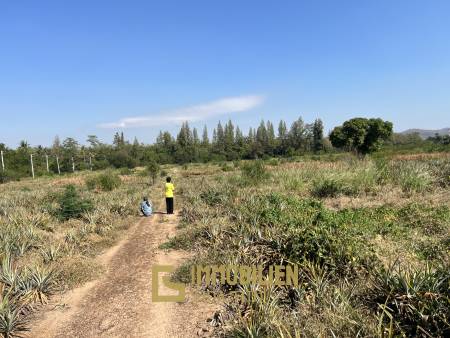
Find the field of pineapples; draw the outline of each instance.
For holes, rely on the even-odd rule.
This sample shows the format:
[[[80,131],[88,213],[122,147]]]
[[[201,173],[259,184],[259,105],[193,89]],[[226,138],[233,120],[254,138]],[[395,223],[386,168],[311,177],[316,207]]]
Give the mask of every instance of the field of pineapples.
[[[28,320],[33,312],[48,301],[53,294],[75,287],[95,277],[102,268],[96,264],[93,258],[105,248],[114,244],[118,237],[137,219],[139,203],[144,195],[150,196],[149,178],[131,172],[126,175],[119,176],[117,171],[107,171],[102,173],[84,172],[68,176],[48,177],[4,184],[0,185],[0,333],[5,337],[22,336],[28,329]]]
[[[184,201],[179,235],[164,243],[163,248],[188,249],[194,252],[193,258],[179,268],[174,278],[186,282],[190,280],[190,265],[271,265],[291,263],[300,265],[299,286],[246,286],[212,285],[197,287],[197,291],[210,295],[224,306],[211,323],[215,326],[215,335],[226,337],[386,337],[405,336],[442,337],[450,335],[449,266],[450,225],[450,159],[446,155],[439,158],[373,158],[359,159],[351,156],[291,160],[245,161],[221,164],[214,170],[209,167],[189,166],[180,171],[185,174],[181,184]]]

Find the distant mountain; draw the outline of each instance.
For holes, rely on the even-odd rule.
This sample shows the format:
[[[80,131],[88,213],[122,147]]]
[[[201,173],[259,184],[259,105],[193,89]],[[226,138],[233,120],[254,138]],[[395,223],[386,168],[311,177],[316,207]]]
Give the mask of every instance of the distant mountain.
[[[424,139],[425,139],[431,136],[434,136],[436,133],[442,135],[450,135],[450,128],[441,128],[443,129],[436,130],[416,129],[409,129],[402,132],[399,134],[408,134],[417,133]]]

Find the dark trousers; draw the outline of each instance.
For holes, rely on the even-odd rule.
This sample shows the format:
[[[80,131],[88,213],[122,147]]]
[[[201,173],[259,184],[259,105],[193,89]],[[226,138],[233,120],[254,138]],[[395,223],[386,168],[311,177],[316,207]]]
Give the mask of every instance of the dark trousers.
[[[166,206],[167,214],[173,214],[174,205],[173,198],[174,197],[166,197]]]

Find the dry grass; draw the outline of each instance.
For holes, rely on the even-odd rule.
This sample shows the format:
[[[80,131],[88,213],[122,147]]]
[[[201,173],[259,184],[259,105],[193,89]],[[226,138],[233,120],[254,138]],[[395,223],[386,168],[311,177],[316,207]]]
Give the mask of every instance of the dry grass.
[[[0,267],[0,287],[5,291],[3,295],[6,302],[0,314],[0,322],[8,320],[8,316],[14,315],[17,324],[5,326],[1,323],[2,330],[0,334],[5,335],[20,334],[26,327],[26,319],[31,310],[36,308],[36,302],[43,302],[53,293],[78,286],[98,276],[102,271],[93,258],[106,248],[114,244],[129,225],[135,222],[140,201],[144,195],[150,195],[149,187],[142,177],[130,176],[123,180],[127,182],[110,192],[86,190],[85,181],[99,173],[83,172],[67,177],[27,179],[17,182],[10,182],[0,186],[0,259],[8,258],[8,262],[4,260]],[[58,215],[60,197],[68,183],[73,185],[81,198],[91,201],[93,209],[83,213],[80,218],[63,220]],[[48,271],[51,275],[41,281],[39,275],[32,280],[28,271]],[[36,293],[40,297],[31,297],[25,296],[34,290],[43,290]],[[17,293],[25,286],[31,290]],[[11,276],[7,263],[14,272]],[[7,282],[14,277],[15,282]]]
[[[428,283],[434,272],[420,272],[430,266],[437,274],[449,261],[447,246],[450,240],[450,194],[445,173],[450,157],[446,156],[411,156],[398,161],[389,159],[359,160],[348,155],[332,161],[274,162],[267,166],[267,174],[249,178],[238,169],[222,172],[196,169],[196,175],[183,174],[181,186],[185,200],[183,212],[184,228],[181,235],[167,243],[167,248],[189,248],[195,252],[195,259],[187,264],[225,264],[245,265],[277,263],[285,261],[301,264],[300,286],[296,289],[276,289],[259,298],[249,293],[243,300],[233,298],[234,288],[201,289],[219,299],[224,299],[224,310],[218,314],[216,335],[230,337],[312,337],[355,336],[364,337],[405,335],[442,335],[450,329],[445,319],[445,286],[439,289]],[[403,317],[402,308],[395,305],[398,299],[408,299],[401,286],[402,281],[416,292],[409,301],[403,301],[411,310]],[[432,292],[441,300],[435,303],[422,295]],[[397,298],[391,298],[390,289],[398,291]],[[416,316],[423,310],[426,320]],[[389,270],[394,261],[399,269]],[[417,309],[417,304],[425,304],[422,310]],[[379,291],[376,295],[370,291],[374,288]]]

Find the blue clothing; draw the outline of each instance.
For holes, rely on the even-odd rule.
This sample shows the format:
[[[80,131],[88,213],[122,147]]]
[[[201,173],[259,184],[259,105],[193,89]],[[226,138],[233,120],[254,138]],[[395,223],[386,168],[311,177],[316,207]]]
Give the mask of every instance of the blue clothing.
[[[141,204],[141,208],[140,208],[142,213],[146,216],[150,216],[152,213],[152,206],[150,202],[144,201]]]

